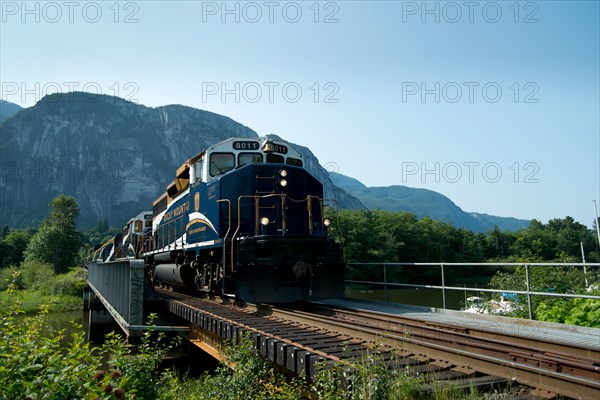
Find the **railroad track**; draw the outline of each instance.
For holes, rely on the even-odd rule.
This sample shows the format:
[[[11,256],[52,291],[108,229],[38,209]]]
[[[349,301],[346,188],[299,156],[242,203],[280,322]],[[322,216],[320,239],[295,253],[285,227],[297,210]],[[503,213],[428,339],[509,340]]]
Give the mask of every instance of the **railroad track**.
[[[202,340],[226,339],[236,342],[244,332],[250,333],[255,348],[261,355],[290,372],[312,378],[324,364],[331,366],[340,362],[354,363],[369,354],[376,352],[376,357],[390,368],[408,369],[423,378],[425,390],[450,385],[461,387],[501,385],[511,380],[536,388],[535,394],[549,396],[556,394],[573,398],[600,399],[600,355],[598,351],[548,340],[542,341],[478,329],[422,321],[381,312],[336,307],[315,303],[305,303],[287,307],[248,305],[242,308],[233,304],[220,304],[223,300],[211,301],[168,292],[167,301],[170,311],[189,321],[212,337],[203,336]]]
[[[572,344],[531,338],[454,325],[426,322],[393,314],[373,311],[346,309],[316,304],[307,304],[298,308],[280,311],[287,314],[289,319],[299,321],[311,320],[315,323],[335,326],[338,332],[354,332],[352,336],[394,346],[400,340],[402,349],[425,354],[433,358],[439,358],[451,363],[469,365],[484,373],[509,378],[540,390],[575,398],[585,398],[596,399],[600,398],[600,351]]]

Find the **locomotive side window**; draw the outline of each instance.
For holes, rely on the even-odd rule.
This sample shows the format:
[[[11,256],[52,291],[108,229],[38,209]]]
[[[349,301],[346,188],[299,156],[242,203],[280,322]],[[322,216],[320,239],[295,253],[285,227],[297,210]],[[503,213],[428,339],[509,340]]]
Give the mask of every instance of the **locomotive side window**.
[[[195,163],[195,182],[202,181],[203,169],[203,165],[202,158]]]
[[[156,216],[166,209],[167,207],[167,198],[166,194],[164,194],[154,203],[153,208],[153,215]]]
[[[301,167],[303,166],[303,164],[302,160],[290,157],[288,157],[286,163],[289,165]]]
[[[269,153],[266,158],[268,164],[269,163],[284,163],[284,157],[280,155]]]
[[[262,163],[263,159],[262,154],[258,153],[240,153],[238,156],[238,167],[240,167],[248,164],[257,163]]]
[[[235,164],[235,157],[233,153],[212,153],[210,157],[210,164],[209,171],[211,176],[214,177],[225,173],[234,168]]]

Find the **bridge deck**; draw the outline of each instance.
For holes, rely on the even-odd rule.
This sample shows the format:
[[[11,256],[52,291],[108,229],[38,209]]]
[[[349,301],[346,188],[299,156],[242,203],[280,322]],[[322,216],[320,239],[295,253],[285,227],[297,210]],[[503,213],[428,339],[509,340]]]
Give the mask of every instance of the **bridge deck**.
[[[359,300],[342,299],[323,300],[319,303],[331,306],[388,313],[401,315],[402,317],[431,323],[456,325],[468,329],[475,329],[492,333],[510,334],[518,338],[548,342],[556,342],[593,350],[600,351],[600,329],[515,318],[472,313],[434,308],[414,306],[390,303],[382,303]]]

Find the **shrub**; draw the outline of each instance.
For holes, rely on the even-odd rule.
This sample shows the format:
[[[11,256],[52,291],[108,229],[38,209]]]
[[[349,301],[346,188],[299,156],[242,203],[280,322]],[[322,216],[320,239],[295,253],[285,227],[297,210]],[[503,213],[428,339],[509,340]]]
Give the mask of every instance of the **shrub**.
[[[575,298],[573,299],[561,299],[550,304],[543,302],[539,304],[535,311],[536,320],[563,323],[589,327],[600,327],[600,300],[590,299]],[[600,295],[600,289],[595,289],[590,292],[591,295]]]
[[[156,394],[161,385],[156,368],[167,347],[150,340],[150,334],[145,336],[141,347],[128,346],[122,337],[112,334],[101,350],[92,348],[85,339],[81,327],[69,338],[64,338],[64,331],[58,331],[50,325],[48,317],[48,308],[44,307],[37,315],[23,318],[14,317],[20,312],[21,297],[12,284],[8,289],[10,296],[0,304],[0,323],[2,330],[0,337],[0,399],[93,399],[97,398],[110,399],[157,398]],[[104,370],[109,354],[113,355],[109,370]]]
[[[299,380],[289,381],[283,374],[276,372],[271,363],[259,357],[253,349],[251,341],[247,335],[240,346],[226,346],[223,350],[225,358],[223,363],[214,373],[206,373],[196,380],[188,379],[183,380],[172,377],[161,392],[161,398],[174,400],[178,399],[201,400],[226,399],[231,400],[261,399],[278,400],[294,400],[305,397],[303,393],[304,384]],[[235,365],[235,369],[230,369],[227,365]]]
[[[22,275],[17,267],[13,266],[6,268],[0,268],[0,291],[4,291],[8,289],[8,288],[11,283],[14,285],[15,289],[20,290],[24,289],[24,284]]]
[[[48,263],[36,261],[26,261],[21,264],[20,269],[23,276],[23,280],[25,288],[34,291],[42,291],[49,290],[49,286],[55,276],[55,273],[52,265]]]
[[[45,289],[45,294],[56,295],[81,296],[81,295],[86,285],[86,270],[82,268],[74,268],[65,274],[61,274],[57,275],[51,279]]]

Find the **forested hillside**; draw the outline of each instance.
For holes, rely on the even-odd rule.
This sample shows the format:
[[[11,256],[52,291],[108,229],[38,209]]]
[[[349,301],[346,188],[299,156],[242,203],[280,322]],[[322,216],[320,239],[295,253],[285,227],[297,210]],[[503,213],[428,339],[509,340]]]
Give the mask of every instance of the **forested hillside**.
[[[342,210],[339,214],[339,230],[335,226],[332,232],[345,244],[347,260],[354,262],[460,262],[509,261],[562,261],[581,262],[580,243],[583,243],[587,262],[598,262],[598,243],[594,231],[568,217],[552,219],[545,224],[533,219],[527,228],[511,232],[496,228],[485,233],[477,233],[426,217],[419,220],[414,214],[406,212],[350,210]]]

